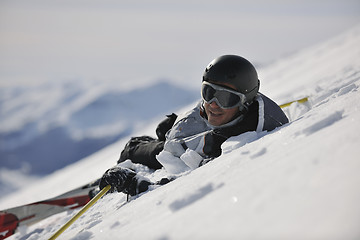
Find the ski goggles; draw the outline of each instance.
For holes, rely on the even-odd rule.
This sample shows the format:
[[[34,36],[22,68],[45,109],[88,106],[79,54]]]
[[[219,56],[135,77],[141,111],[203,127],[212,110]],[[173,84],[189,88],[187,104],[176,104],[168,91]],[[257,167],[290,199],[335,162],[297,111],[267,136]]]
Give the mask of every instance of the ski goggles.
[[[243,107],[246,100],[246,96],[244,94],[237,92],[237,91],[204,81],[202,85],[201,95],[203,100],[210,104],[214,101],[218,104],[217,105],[224,109],[228,109],[233,108],[237,106],[239,106]]]

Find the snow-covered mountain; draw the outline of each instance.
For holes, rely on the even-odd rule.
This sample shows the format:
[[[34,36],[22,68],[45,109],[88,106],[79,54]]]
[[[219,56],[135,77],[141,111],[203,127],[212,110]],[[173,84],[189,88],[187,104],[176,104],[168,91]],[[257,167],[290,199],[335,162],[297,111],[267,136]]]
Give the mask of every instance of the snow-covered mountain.
[[[154,82],[146,86],[139,86],[135,89],[121,89],[112,83],[72,81],[57,82],[29,87],[15,86],[0,89],[0,174],[0,189],[3,194],[16,190],[16,184],[12,184],[13,179],[20,174],[10,174],[18,172],[34,177],[43,176],[83,158],[124,137],[128,136],[134,131],[143,128],[148,122],[170,113],[185,104],[189,104],[199,97],[199,92],[174,85],[164,80]]]
[[[292,100],[308,96],[310,100],[305,104],[295,103],[285,110],[291,120],[288,124],[269,133],[247,133],[224,142],[222,156],[164,186],[154,189],[127,203],[125,195],[120,193],[106,195],[58,238],[61,239],[281,239],[360,239],[360,233],[360,148],[360,104],[360,25],[340,36],[281,60],[259,70],[262,92],[280,104]],[[114,165],[119,153],[128,139],[123,139],[94,154],[62,169],[13,194],[0,199],[0,209],[57,195],[101,176],[106,169]],[[10,239],[47,239],[74,214],[77,210],[53,216],[28,228],[24,228]],[[133,135],[154,134],[157,121],[148,121],[141,131],[134,131]],[[181,110],[192,107],[194,103]]]

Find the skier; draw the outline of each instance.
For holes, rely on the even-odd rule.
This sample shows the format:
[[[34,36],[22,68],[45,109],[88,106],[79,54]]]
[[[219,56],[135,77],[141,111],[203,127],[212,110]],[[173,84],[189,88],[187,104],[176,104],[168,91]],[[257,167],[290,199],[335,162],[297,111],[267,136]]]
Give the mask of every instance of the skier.
[[[169,174],[176,174],[194,169],[221,155],[221,144],[230,137],[240,135],[246,132],[253,131],[259,132],[264,131],[270,131],[289,122],[287,117],[278,105],[259,91],[260,82],[255,68],[249,61],[242,57],[235,55],[224,55],[213,60],[206,68],[203,74],[201,93],[202,98],[195,108],[184,114],[178,116],[173,113],[160,123],[156,129],[157,139],[146,136],[132,138],[121,153],[118,164],[130,159],[134,163],[140,163],[152,169],[164,168]],[[101,189],[109,184],[112,186],[111,191],[123,192],[132,196],[148,190],[150,184],[154,184],[138,174],[134,170],[117,165],[105,172],[100,182]],[[171,180],[164,178],[157,184],[165,184]]]

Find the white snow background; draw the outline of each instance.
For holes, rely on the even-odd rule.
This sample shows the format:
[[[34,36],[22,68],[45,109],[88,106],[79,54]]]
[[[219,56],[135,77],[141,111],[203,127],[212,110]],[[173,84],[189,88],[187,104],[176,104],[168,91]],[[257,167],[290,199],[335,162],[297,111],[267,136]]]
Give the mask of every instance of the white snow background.
[[[360,125],[360,25],[339,36],[259,69],[259,77],[262,82],[260,90],[280,104],[290,100],[310,96],[307,104],[294,104],[285,110],[290,119],[290,123],[269,133],[247,133],[239,137],[233,137],[224,143],[222,156],[166,185],[154,189],[127,203],[125,195],[121,193],[107,194],[58,238],[61,239],[251,239],[360,239]],[[57,195],[101,176],[106,169],[114,165],[119,154],[127,139],[123,139],[80,161],[66,167],[15,192],[1,198],[0,209]],[[27,228],[23,228],[10,239],[47,239],[67,221],[78,209],[56,215]],[[159,117],[142,124],[132,135],[148,134],[154,136]],[[67,114],[77,106],[69,106],[63,113],[63,120],[70,121]],[[177,112],[191,108],[195,102],[185,107]],[[101,95],[97,88],[98,94],[89,94],[88,98]],[[114,123],[113,128],[122,129]],[[55,96],[50,101],[57,101]]]

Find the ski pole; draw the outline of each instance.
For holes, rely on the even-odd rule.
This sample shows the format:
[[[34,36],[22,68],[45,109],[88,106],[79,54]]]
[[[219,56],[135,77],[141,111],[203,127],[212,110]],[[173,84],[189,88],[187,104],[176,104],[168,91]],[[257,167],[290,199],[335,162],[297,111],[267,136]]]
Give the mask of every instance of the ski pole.
[[[308,97],[304,97],[304,98],[296,100],[286,103],[285,103],[281,105],[280,104],[280,108],[284,108],[289,106],[293,103],[295,102],[304,103],[308,101]]]
[[[95,204],[98,199],[100,199],[103,195],[107,193],[111,187],[112,186],[108,185],[104,188],[93,198],[75,215],[66,223],[53,235],[49,238],[49,240],[53,240],[55,239],[61,234],[72,224],[83,214],[94,204]]]

